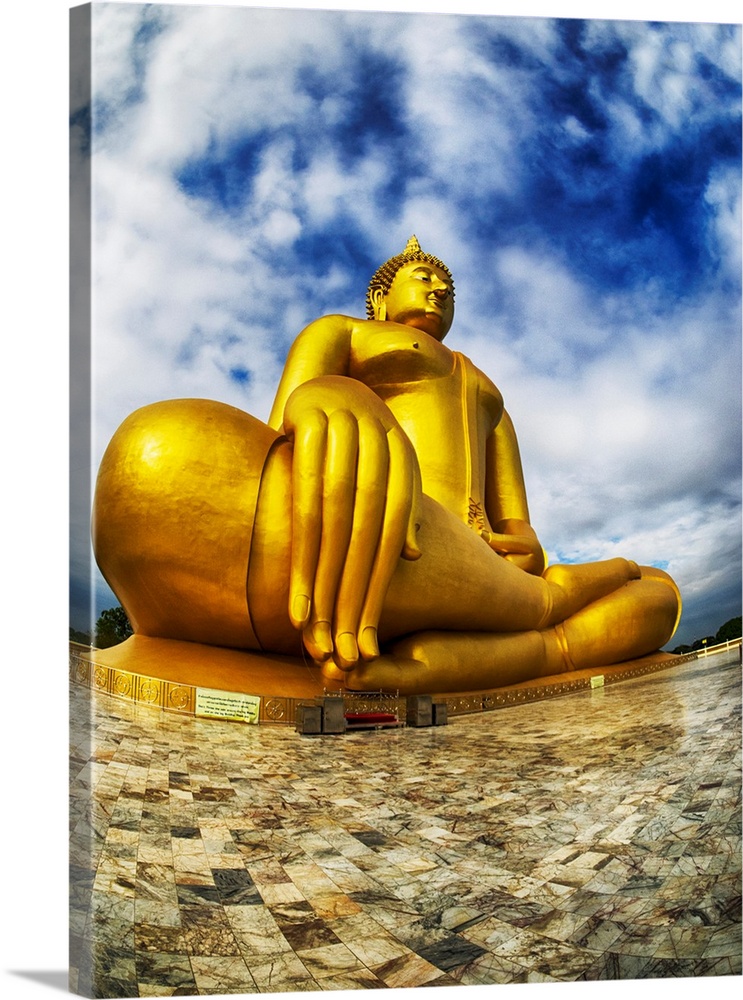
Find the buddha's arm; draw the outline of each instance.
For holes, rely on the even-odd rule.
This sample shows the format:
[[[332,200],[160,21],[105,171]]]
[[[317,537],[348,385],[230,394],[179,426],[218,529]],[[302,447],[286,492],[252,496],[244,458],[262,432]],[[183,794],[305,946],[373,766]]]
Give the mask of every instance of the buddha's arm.
[[[368,660],[378,655],[377,628],[388,586],[400,558],[415,559],[420,555],[415,538],[421,494],[419,467],[412,445],[385,404],[365,385],[346,376],[353,320],[335,315],[317,321],[302,332],[290,352],[271,416],[271,425],[282,431],[292,443],[292,547],[288,611],[312,658],[322,662],[331,656],[342,670],[352,667],[360,656]]]
[[[487,539],[492,548],[527,572],[540,576],[546,565],[545,553],[530,522],[522,467],[516,434],[510,417],[506,411],[488,441],[486,455],[486,509],[493,531]]]
[[[298,386],[314,378],[327,375],[346,375],[348,371],[351,346],[351,338],[355,321],[350,317],[339,315],[329,315],[312,322],[298,335],[288,354],[269,420],[269,425],[278,431],[283,427],[285,406],[290,395]]]

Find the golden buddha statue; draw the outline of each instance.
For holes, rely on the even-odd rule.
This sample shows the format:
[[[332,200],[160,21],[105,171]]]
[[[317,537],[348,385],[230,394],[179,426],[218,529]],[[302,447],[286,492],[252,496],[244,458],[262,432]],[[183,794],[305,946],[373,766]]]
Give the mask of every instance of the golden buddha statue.
[[[680,618],[680,593],[668,573],[619,558],[590,564],[546,566],[545,555],[530,521],[516,434],[497,387],[469,359],[443,345],[454,316],[454,285],[449,269],[411,238],[403,252],[385,263],[372,278],[367,296],[367,320],[332,314],[315,321],[300,333],[289,352],[268,426],[232,406],[204,400],[169,400],[136,410],[118,429],[101,462],[94,505],[93,531],[96,559],[139,635],[312,660],[328,681],[359,690],[391,689],[406,693],[482,690],[581,668],[606,666],[648,654],[669,641]]]

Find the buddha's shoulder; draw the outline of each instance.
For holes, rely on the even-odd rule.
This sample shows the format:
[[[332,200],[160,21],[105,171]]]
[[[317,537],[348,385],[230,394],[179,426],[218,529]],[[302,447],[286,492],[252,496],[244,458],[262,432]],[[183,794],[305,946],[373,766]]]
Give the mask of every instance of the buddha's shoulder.
[[[369,321],[343,314],[329,314],[315,319],[306,326],[299,335],[298,340],[303,341],[309,340],[324,341],[350,340],[355,334],[358,328]]]

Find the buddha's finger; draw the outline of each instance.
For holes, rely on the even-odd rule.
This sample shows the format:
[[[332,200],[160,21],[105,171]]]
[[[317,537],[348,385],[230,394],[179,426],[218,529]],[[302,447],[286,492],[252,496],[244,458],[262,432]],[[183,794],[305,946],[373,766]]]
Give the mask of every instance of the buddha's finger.
[[[310,618],[322,529],[322,498],[327,436],[327,417],[320,410],[312,410],[304,415],[298,426],[294,428],[294,446],[292,470],[292,547],[289,601],[289,616],[295,628],[304,629]]]
[[[409,444],[402,431],[395,427],[388,432],[389,459],[386,503],[381,534],[375,557],[368,589],[361,613],[358,634],[359,651],[363,659],[370,660],[379,655],[377,629],[388,587],[405,547],[409,546],[409,529],[415,497],[417,462],[410,460]],[[418,557],[421,552],[416,548]]]
[[[385,509],[389,457],[387,436],[384,429],[375,417],[364,417],[359,420],[359,454],[352,530],[336,600],[335,627],[335,663],[343,669],[349,669],[358,659],[357,631],[362,607],[368,591],[375,555],[379,541]]]
[[[535,540],[525,535],[514,535],[495,533],[483,529],[480,536],[496,551],[502,554],[512,554],[531,555],[535,550]]]
[[[352,531],[358,450],[358,426],[356,420],[347,410],[336,410],[328,418],[325,468],[323,481],[322,516],[322,533],[314,585],[311,618],[303,633],[304,644],[313,659],[321,662],[329,658],[333,651],[333,643],[331,625],[342,570]]]
[[[421,554],[417,537],[421,522],[422,488],[421,475],[417,457],[409,440],[401,429],[393,428],[389,434],[400,435],[412,470],[412,478],[410,488],[411,500],[402,555],[407,560],[414,561],[420,558]]]

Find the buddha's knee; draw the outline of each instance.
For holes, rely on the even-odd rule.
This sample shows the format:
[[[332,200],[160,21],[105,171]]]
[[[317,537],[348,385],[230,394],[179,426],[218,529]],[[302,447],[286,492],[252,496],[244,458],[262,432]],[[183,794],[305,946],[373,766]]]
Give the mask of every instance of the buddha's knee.
[[[662,592],[659,588],[656,600],[659,606],[664,606],[666,610],[666,616],[672,623],[669,636],[664,642],[668,641],[675,632],[679,623],[683,607],[682,597],[678,586],[672,577],[665,571],[657,567],[646,566],[642,565],[640,569],[642,580],[651,580],[663,584],[666,589]]]
[[[632,659],[652,653],[667,643],[674,633],[678,619],[680,606],[677,589],[664,579],[644,578],[630,582],[620,590],[593,604],[572,616],[559,626],[568,658],[576,668],[596,667]]]
[[[103,574],[126,610],[135,632],[238,647],[257,647],[247,607],[246,579],[258,490],[266,457],[277,433],[248,414],[230,406],[205,400],[170,400],[145,407],[132,413],[117,430],[101,462],[94,501],[92,529],[95,555]]]

